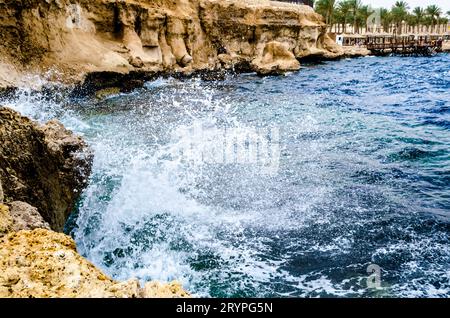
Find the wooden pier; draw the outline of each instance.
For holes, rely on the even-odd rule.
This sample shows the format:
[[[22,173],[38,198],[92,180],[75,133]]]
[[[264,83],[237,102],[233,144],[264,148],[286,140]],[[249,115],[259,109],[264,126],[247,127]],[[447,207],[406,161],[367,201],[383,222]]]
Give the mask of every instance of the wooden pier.
[[[427,35],[409,35],[405,36],[385,35],[375,35],[371,36],[366,36],[365,41],[365,47],[375,55],[388,55],[392,54],[396,55],[417,56],[428,56],[442,51],[443,38],[439,36]]]

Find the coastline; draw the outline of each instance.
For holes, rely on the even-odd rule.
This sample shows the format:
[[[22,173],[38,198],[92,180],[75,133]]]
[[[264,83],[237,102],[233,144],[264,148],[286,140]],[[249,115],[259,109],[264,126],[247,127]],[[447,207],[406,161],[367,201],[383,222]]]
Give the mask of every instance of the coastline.
[[[106,83],[115,76],[123,78],[150,77],[160,74],[170,74],[185,76],[201,73],[208,74],[226,71],[254,71],[262,75],[276,74],[300,69],[301,58],[332,59],[343,57],[344,51],[328,36],[324,19],[309,6],[270,1],[234,0],[219,1],[215,0],[138,1],[82,0],[74,4],[66,0],[41,2],[34,0],[25,5],[16,1],[8,2],[0,11],[5,18],[0,26],[0,32],[5,44],[0,50],[0,87],[4,92],[26,84],[28,74],[35,74],[51,82],[81,86],[93,77]],[[41,84],[31,80],[31,85],[38,89]],[[22,34],[18,43],[17,33]]]
[[[343,56],[343,51],[326,35],[326,26],[321,17],[308,6],[265,1],[237,0],[218,1],[214,0],[142,1],[117,2],[112,0],[80,1],[75,4],[64,0],[43,2],[35,0],[24,4],[18,1],[7,2],[0,10],[4,18],[0,26],[0,34],[5,41],[0,51],[0,97],[12,96],[22,87],[36,91],[68,90],[76,95],[95,94],[102,97],[110,91],[126,92],[143,85],[144,81],[161,76],[185,77],[200,76],[206,79],[216,79],[228,72],[245,72],[254,71],[261,75],[279,74],[300,69],[298,59],[307,57],[333,59]],[[89,179],[93,155],[81,138],[68,131],[58,121],[51,121],[42,126],[7,108],[0,108],[2,128],[0,132],[2,161],[0,165],[1,173],[0,252],[2,256],[0,282],[0,297],[190,297],[177,282],[165,284],[150,282],[141,288],[138,281],[117,282],[108,277],[77,253],[74,241],[60,232],[67,217]],[[36,176],[30,175],[21,163],[25,160],[36,169]],[[53,164],[48,167],[39,162],[50,159]],[[22,259],[18,264],[14,259]],[[53,274],[40,274],[49,271]]]
[[[74,96],[93,95],[102,96],[110,91],[125,93],[143,86],[144,82],[161,77],[187,78],[198,77],[208,80],[222,79],[226,73],[256,72],[260,75],[274,75],[299,70],[303,61],[317,61],[368,56],[373,54],[363,47],[340,47],[328,36],[324,19],[309,6],[272,1],[234,0],[219,1],[215,0],[138,1],[82,0],[74,4],[68,1],[49,1],[45,4],[34,0],[25,5],[17,1],[11,1],[0,9],[5,18],[0,25],[0,34],[5,40],[0,52],[0,97],[10,96],[21,87],[34,90],[52,90],[53,85],[72,91]],[[443,52],[450,52],[450,42],[444,42]],[[18,33],[23,34],[18,43]],[[37,11],[41,12],[41,16],[36,16]]]
[[[167,2],[159,1],[159,9],[145,1],[125,1],[120,4],[107,0],[82,1],[74,7],[67,1],[49,1],[44,5],[32,0],[30,6],[25,8],[22,19],[31,18],[31,27],[21,26],[27,38],[19,55],[28,50],[41,53],[36,55],[24,54],[20,57],[13,50],[13,29],[2,29],[7,45],[0,52],[0,97],[11,96],[21,87],[29,87],[36,91],[68,90],[72,96],[92,95],[101,98],[119,92],[128,92],[143,85],[147,81],[161,77],[199,77],[206,80],[222,79],[229,72],[255,72],[262,76],[282,74],[289,71],[299,71],[301,60],[330,60],[372,55],[367,49],[354,47],[338,47],[326,34],[326,27],[321,18],[308,7],[276,3],[230,0],[225,1],[203,0]],[[164,296],[185,297],[190,295],[178,283],[162,284],[150,281],[142,289],[136,279],[121,283],[107,277],[76,252],[75,244],[71,238],[59,233],[78,196],[70,196],[62,203],[50,204],[51,199],[28,195],[30,190],[15,199],[11,194],[22,187],[34,188],[39,181],[20,180],[13,188],[9,179],[12,163],[3,163],[6,172],[0,181],[0,252],[3,260],[0,267],[4,273],[0,278],[0,296],[15,297],[160,297]],[[67,171],[67,167],[85,167],[84,180],[90,175],[89,155],[81,163],[72,156],[77,147],[85,148],[85,154],[89,152],[81,139],[66,131],[62,125],[53,121],[41,127],[25,118],[17,119],[18,114],[6,114],[2,124],[14,121],[26,125],[27,133],[21,143],[19,138],[8,144],[13,147],[4,152],[18,155],[22,151],[21,146],[31,139],[37,141],[45,153],[29,150],[29,157],[39,160],[54,156],[57,163],[54,170],[40,173],[40,178]],[[61,192],[54,195],[59,198],[76,189],[79,194],[85,185],[74,172],[68,176],[67,185],[57,187]],[[50,292],[41,286],[43,278],[37,274],[49,269],[56,272],[47,282],[56,288]],[[159,21],[157,25],[145,25],[142,12]],[[38,264],[26,254],[30,245],[38,256]],[[37,20],[41,20],[36,36],[29,34]],[[36,7],[43,10],[45,19],[34,17]],[[80,273],[88,278],[74,282],[72,278]],[[243,40],[232,35],[235,29],[242,31]],[[47,31],[45,26],[54,22],[56,26],[54,31]],[[34,74],[46,80],[38,82],[27,74]],[[57,271],[68,264],[74,271]],[[445,43],[444,52],[450,52],[450,43]],[[26,260],[20,264],[14,262],[18,257]],[[34,289],[26,290],[28,284],[36,284]],[[113,16],[114,25],[105,21]],[[245,10],[244,16],[233,15]],[[19,4],[11,1],[11,8]],[[62,11],[64,18],[57,18]],[[47,250],[49,245],[56,250]]]

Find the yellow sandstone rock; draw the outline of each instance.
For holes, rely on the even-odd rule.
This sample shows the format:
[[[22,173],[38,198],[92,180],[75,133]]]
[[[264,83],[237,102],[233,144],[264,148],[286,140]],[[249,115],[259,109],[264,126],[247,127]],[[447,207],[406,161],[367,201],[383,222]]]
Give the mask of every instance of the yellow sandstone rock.
[[[258,73],[263,75],[270,74],[275,74],[284,72],[289,71],[295,71],[300,68],[300,64],[291,51],[289,51],[287,46],[282,43],[275,41],[273,41],[266,44],[263,53],[261,57],[254,60],[252,64],[254,68]]]
[[[186,292],[182,287],[181,283],[176,281],[167,284],[155,281],[145,283],[143,294],[143,298],[161,298],[161,297],[165,298],[176,297],[176,298],[183,297],[190,297],[189,293]]]
[[[46,74],[49,80],[57,80],[66,83],[85,79],[89,74],[101,72],[104,78],[114,78],[113,74],[128,74],[132,71],[147,72],[181,72],[190,73],[195,70],[213,70],[232,67],[237,63],[245,63],[250,70],[252,60],[259,59],[260,63],[255,70],[271,68],[276,61],[271,61],[267,67],[261,67],[264,60],[263,56],[269,42],[280,42],[296,59],[313,56],[319,58],[335,58],[343,55],[342,49],[328,37],[324,19],[309,6],[262,0],[79,0],[29,0],[25,2],[14,0],[0,0],[0,37],[2,41],[0,48],[0,86],[16,86],[21,73],[32,72]],[[288,71],[296,68],[291,58],[291,63],[281,60],[275,67],[279,73],[286,64]],[[116,84],[102,81],[92,81],[99,89]],[[49,70],[58,71],[45,73]]]
[[[442,50],[445,52],[450,52],[450,41],[446,41],[442,43],[444,44],[443,45]]]
[[[12,230],[13,222],[9,212],[9,208],[5,205],[0,203],[0,237],[6,234]]]
[[[32,231],[25,230],[9,234],[0,239],[0,297],[126,297],[186,297],[190,295],[182,289],[179,283],[162,284],[155,282],[148,283],[142,289],[137,280],[129,280],[125,282],[114,281],[77,253],[75,243],[69,236],[44,229],[36,229]]]

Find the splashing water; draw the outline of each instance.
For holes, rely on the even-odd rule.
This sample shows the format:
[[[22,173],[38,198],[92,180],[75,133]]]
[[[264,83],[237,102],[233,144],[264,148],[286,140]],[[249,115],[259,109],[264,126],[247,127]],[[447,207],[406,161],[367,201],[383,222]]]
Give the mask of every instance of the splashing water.
[[[90,184],[66,227],[75,237],[80,252],[116,279],[136,277],[142,280],[180,280],[188,290],[199,296],[441,296],[448,297],[450,290],[449,212],[450,204],[450,116],[450,83],[445,74],[450,66],[449,55],[441,55],[431,58],[376,58],[347,60],[306,67],[301,72],[282,77],[259,78],[251,74],[232,76],[221,82],[163,79],[147,83],[145,87],[130,94],[113,96],[105,100],[46,98],[23,91],[6,104],[41,121],[57,117],[69,128],[84,136],[96,153]],[[277,159],[276,170],[268,174],[257,161],[221,160],[216,161],[194,160],[186,155],[194,143],[201,146],[190,152],[198,157],[198,149],[207,149],[222,144],[221,134],[235,133],[237,138],[247,138],[250,130],[262,136],[275,126],[280,135],[268,143],[279,148],[271,155]],[[367,289],[367,266],[374,263],[381,268],[381,289]],[[198,128],[210,138],[200,138],[191,132]]]

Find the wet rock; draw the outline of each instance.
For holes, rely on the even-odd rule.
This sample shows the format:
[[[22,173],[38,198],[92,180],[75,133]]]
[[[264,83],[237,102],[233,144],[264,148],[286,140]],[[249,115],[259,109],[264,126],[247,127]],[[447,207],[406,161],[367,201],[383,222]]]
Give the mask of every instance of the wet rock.
[[[163,284],[157,283],[147,283],[144,288],[141,288],[138,281],[133,279],[123,282],[114,281],[77,253],[75,243],[69,236],[44,229],[36,229],[32,231],[21,231],[9,234],[0,239],[0,297],[92,297],[189,297],[188,293],[183,290],[178,283]]]
[[[100,100],[102,100],[108,97],[116,95],[120,93],[120,88],[118,87],[111,87],[107,88],[101,89],[95,92],[95,97]]]
[[[87,182],[91,170],[92,154],[85,142],[80,138],[64,128],[62,124],[55,120],[50,121],[44,125],[40,125],[21,115],[12,109],[0,107],[0,177],[2,181],[4,195],[11,201],[20,201],[25,202],[37,208],[45,221],[49,223],[52,229],[62,231],[66,219],[72,211],[76,201]]]

